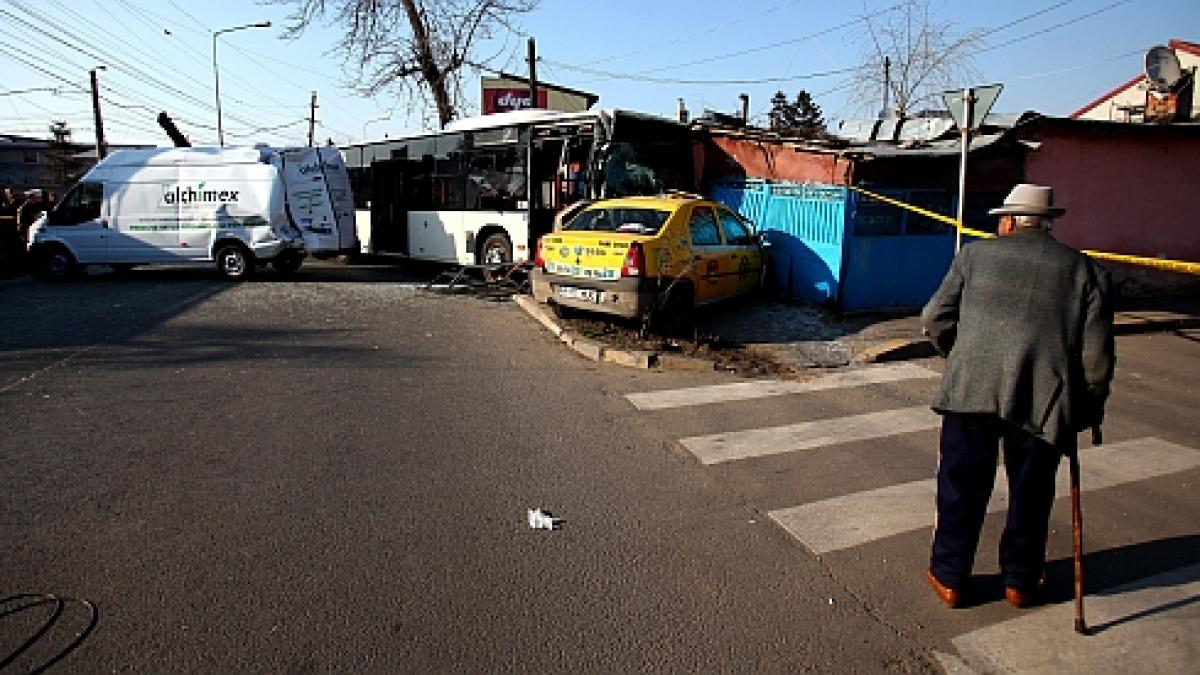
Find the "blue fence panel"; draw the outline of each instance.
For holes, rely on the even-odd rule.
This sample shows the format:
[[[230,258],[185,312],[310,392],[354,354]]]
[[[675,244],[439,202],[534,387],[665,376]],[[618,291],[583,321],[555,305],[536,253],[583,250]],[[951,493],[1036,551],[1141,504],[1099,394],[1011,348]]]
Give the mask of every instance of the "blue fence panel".
[[[838,303],[841,281],[846,209],[848,191],[842,187],[807,184],[774,183],[754,179],[721,182],[711,192],[712,198],[723,203],[755,222],[769,245],[767,249],[771,282],[778,293],[820,304],[834,304]]]
[[[844,271],[841,304],[842,310],[861,310],[891,308],[914,309],[923,306],[936,289],[949,266],[954,254],[954,230],[927,217],[854,193],[849,200],[850,214],[846,246],[847,267]],[[943,214],[954,212],[953,196],[943,190],[878,190],[881,194]]]

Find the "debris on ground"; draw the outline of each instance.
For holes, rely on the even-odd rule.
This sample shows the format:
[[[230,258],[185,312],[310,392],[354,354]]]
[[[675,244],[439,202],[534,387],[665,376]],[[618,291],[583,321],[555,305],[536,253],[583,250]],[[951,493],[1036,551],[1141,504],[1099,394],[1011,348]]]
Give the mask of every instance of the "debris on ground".
[[[530,529],[540,529],[553,530],[557,529],[560,519],[554,518],[552,514],[539,508],[534,509],[528,509],[527,514],[528,522]]]

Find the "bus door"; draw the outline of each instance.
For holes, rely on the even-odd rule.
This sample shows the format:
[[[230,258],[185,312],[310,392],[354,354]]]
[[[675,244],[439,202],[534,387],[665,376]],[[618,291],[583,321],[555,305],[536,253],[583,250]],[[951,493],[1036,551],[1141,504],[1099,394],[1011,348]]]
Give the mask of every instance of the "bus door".
[[[377,160],[371,164],[371,238],[373,250],[378,252],[395,253],[407,255],[409,253],[407,219],[408,214],[405,203],[405,170],[407,161],[403,159]]]
[[[590,166],[594,142],[592,137],[577,136],[568,139],[564,145],[559,166],[559,201],[557,210],[561,210],[580,200],[588,198],[588,186],[587,173]]]

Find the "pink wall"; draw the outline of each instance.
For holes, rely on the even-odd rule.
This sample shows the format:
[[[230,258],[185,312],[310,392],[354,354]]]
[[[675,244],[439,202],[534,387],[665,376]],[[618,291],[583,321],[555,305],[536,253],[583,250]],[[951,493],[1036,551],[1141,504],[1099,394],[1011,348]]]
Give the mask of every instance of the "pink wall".
[[[1027,156],[1025,181],[1053,186],[1057,203],[1067,209],[1067,214],[1056,222],[1055,236],[1071,246],[1126,254],[1177,259],[1200,262],[1200,134],[1196,128],[1142,128],[1142,133],[1104,132],[1102,128],[1047,128],[1037,128],[1027,136],[1042,141],[1041,147]]]

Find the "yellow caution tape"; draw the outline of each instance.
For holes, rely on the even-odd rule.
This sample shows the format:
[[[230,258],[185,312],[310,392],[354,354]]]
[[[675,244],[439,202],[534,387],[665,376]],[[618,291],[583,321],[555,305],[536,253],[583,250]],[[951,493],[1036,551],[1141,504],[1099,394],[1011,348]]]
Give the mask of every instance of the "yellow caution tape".
[[[1200,275],[1200,263],[1111,253],[1084,249],[1083,253],[1097,259],[1148,267],[1165,271]],[[995,234],[964,227],[957,219],[934,212],[854,186],[846,186],[851,189],[875,199],[922,215],[961,230],[964,235],[980,238],[995,238]]]
[[[952,227],[961,229],[963,234],[980,238],[993,238],[994,234],[965,227],[956,219],[894,199],[854,186],[847,186],[851,189],[866,195],[873,199],[905,209],[944,223]]]
[[[1098,259],[1148,267],[1165,271],[1200,275],[1200,263],[1118,254],[1084,249],[1083,253]]]

